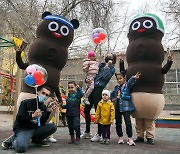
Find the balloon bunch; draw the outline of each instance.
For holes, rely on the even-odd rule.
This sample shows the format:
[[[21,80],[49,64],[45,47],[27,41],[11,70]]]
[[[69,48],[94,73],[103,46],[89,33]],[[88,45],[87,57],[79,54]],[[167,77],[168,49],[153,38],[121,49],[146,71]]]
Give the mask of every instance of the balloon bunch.
[[[25,83],[29,86],[32,87],[38,87],[42,85],[46,82],[48,75],[47,76],[47,72],[42,66],[35,64],[31,64],[33,65],[29,65],[26,69]]]
[[[93,37],[92,35],[93,39],[93,42],[98,45],[98,44],[102,44],[106,42],[107,34],[106,36],[106,31],[102,28],[97,28],[93,30]]]
[[[37,88],[38,87],[44,84],[47,80],[48,75],[46,70],[42,66],[35,64],[31,64],[33,65],[29,65],[26,69],[25,72],[26,70],[25,82],[28,86],[33,87],[34,87],[36,91],[36,95],[38,95]],[[41,126],[40,119],[42,117],[38,116],[37,118],[38,126]],[[38,108],[38,97],[36,97],[37,105],[37,110]]]

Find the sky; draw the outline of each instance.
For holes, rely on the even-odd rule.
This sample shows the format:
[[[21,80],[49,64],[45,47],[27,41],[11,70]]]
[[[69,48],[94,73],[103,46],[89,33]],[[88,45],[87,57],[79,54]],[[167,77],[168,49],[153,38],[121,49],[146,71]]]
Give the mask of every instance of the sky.
[[[169,30],[167,26],[166,28],[166,19],[164,15],[161,11],[161,5],[159,5],[159,1],[161,0],[126,0],[124,1],[130,4],[128,4],[130,12],[128,13],[132,14],[132,17],[138,14],[140,14],[144,12],[147,12],[155,14],[160,17],[164,24],[165,30],[165,36],[163,37],[162,44],[163,44],[165,49],[173,44],[173,42],[167,44],[166,40],[167,41],[168,36],[167,34],[170,29]],[[118,44],[114,51],[117,52],[120,50],[126,50],[128,43],[128,39],[126,38],[124,38],[122,42]],[[123,1],[121,0],[115,0],[116,3]],[[119,40],[121,39],[120,37]],[[123,46],[122,44],[123,41]],[[112,45],[113,47],[113,42]],[[164,0],[163,2],[165,2]]]
[[[157,5],[159,1],[160,0],[127,0],[125,1],[129,1],[130,5],[130,6],[132,9],[134,11],[138,13],[140,9],[146,7],[149,12],[157,14],[162,20],[164,20],[164,16],[163,15],[159,9],[160,9],[160,6],[157,7]]]

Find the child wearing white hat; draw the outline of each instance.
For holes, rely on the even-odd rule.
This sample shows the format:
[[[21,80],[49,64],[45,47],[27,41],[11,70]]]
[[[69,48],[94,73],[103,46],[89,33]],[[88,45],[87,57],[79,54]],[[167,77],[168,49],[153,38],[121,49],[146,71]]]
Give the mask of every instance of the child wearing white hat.
[[[103,90],[102,95],[102,100],[98,103],[96,111],[96,117],[95,115],[96,120],[95,123],[99,123],[101,128],[101,131],[103,139],[102,144],[108,144],[110,139],[110,128],[111,124],[113,124],[115,117],[115,111],[113,103],[110,100],[110,91],[108,90]]]

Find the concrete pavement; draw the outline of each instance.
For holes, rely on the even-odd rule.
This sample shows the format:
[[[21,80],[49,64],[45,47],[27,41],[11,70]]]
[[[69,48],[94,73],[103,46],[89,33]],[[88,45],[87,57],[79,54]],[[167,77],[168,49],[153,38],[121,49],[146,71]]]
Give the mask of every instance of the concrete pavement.
[[[68,142],[69,141],[68,128],[66,127],[58,127],[58,129],[54,136],[58,141],[57,143],[52,143],[50,147],[36,147],[30,144],[29,148],[27,152],[27,153],[40,154],[74,154],[114,154],[118,153],[125,154],[135,153],[150,154],[166,154],[170,153],[175,154],[179,154],[180,152],[180,129],[170,128],[156,128],[156,134],[155,145],[150,145],[146,143],[140,143],[135,146],[136,147],[131,147],[126,144],[122,145],[118,145],[117,142],[118,138],[116,134],[115,128],[115,124],[111,128],[111,140],[109,145],[103,145],[99,143],[93,143],[88,139],[82,139],[80,145],[69,145]],[[0,129],[0,143],[6,138],[10,135],[12,134],[12,115],[2,114],[0,114],[0,122],[1,120]],[[1,150],[0,148],[0,154],[10,154],[15,153],[14,150]],[[97,128],[97,124],[92,124],[91,127],[91,131],[93,134],[96,133]],[[85,128],[85,124],[81,124],[81,129],[83,132]],[[134,120],[133,123],[134,138],[136,137],[135,135]],[[126,134],[124,134],[124,135],[126,139]],[[125,129],[124,127],[124,131],[125,133]]]

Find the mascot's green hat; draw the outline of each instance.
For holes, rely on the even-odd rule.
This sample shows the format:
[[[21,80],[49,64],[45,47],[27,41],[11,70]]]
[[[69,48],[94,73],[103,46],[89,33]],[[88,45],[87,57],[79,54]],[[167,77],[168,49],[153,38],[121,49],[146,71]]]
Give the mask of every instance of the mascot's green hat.
[[[164,26],[162,21],[157,15],[150,13],[145,13],[143,14],[139,14],[134,17],[131,21],[130,24],[135,20],[143,17],[147,17],[152,19],[156,22],[157,28],[158,30],[164,34]]]

